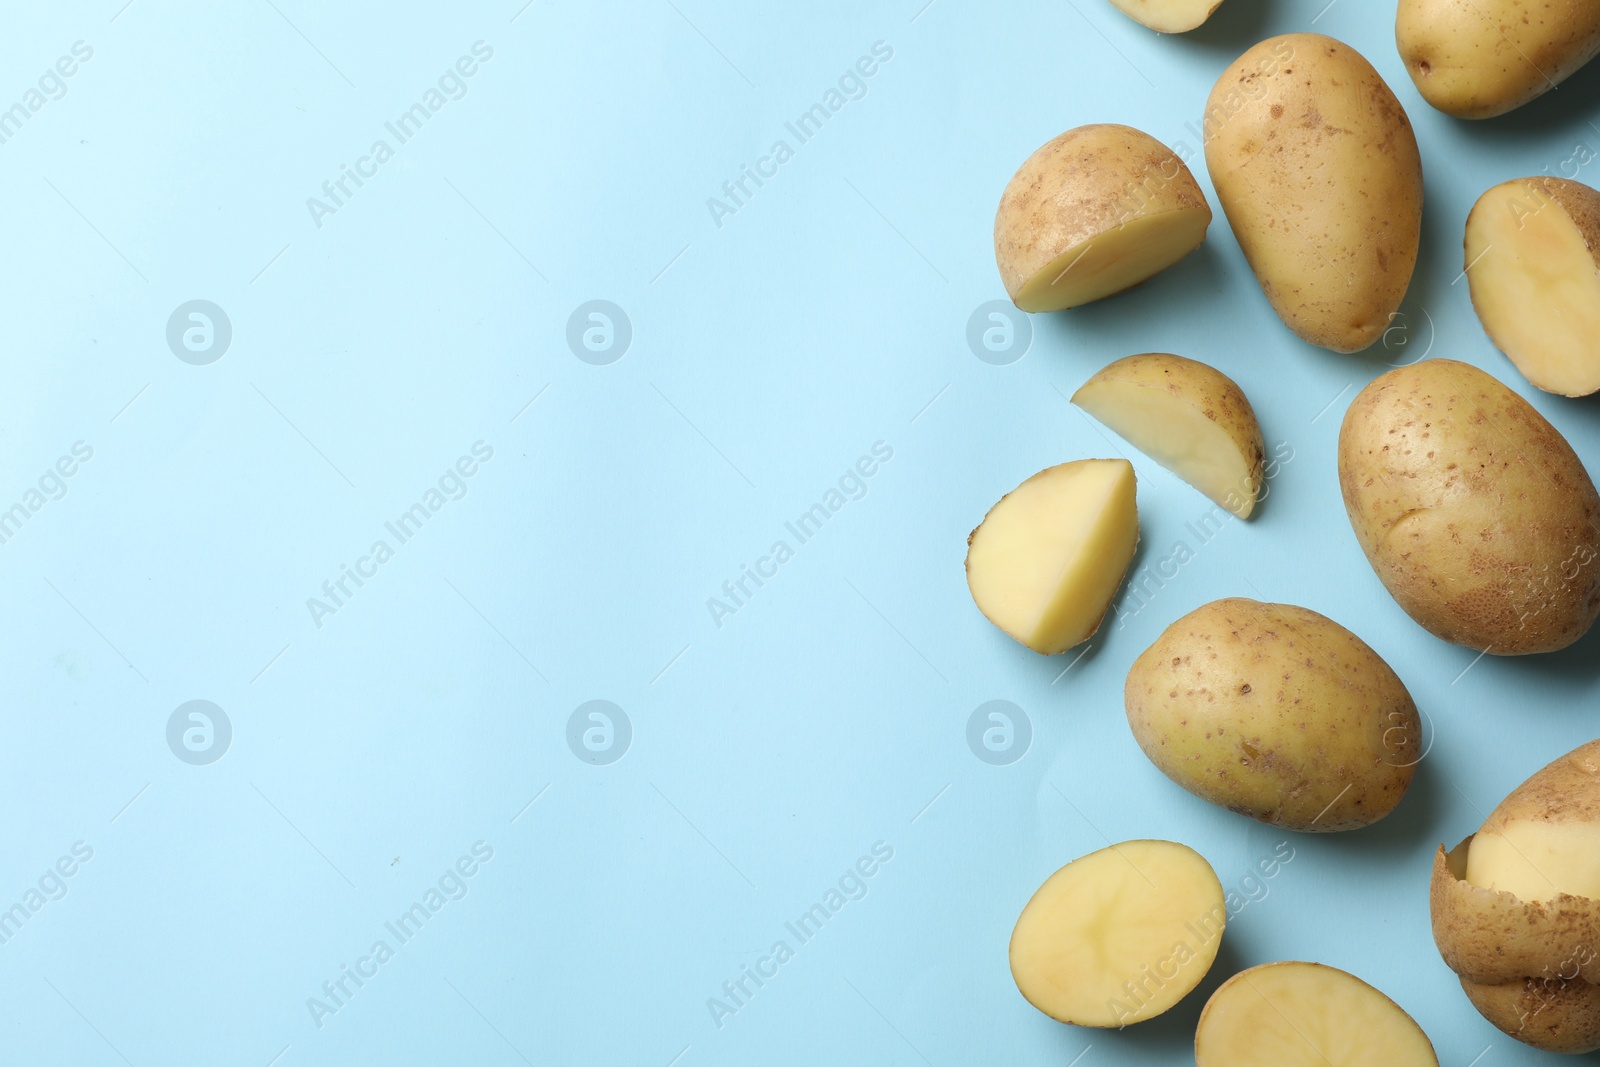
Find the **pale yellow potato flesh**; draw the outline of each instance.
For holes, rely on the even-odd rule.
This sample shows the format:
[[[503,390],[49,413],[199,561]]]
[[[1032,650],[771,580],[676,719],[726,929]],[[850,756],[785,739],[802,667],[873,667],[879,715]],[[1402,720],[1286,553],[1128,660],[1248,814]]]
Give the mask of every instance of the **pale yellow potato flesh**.
[[[1600,901],[1600,823],[1587,821],[1552,822],[1537,816],[1509,820],[1494,829],[1484,829],[1474,836],[1468,856],[1466,879],[1476,886],[1507,892],[1529,902],[1552,900],[1564,893]]]
[[[1465,261],[1473,305],[1488,335],[1535,387],[1567,396],[1585,396],[1600,390],[1600,192],[1576,182],[1545,177],[1506,181],[1483,194],[1468,217],[1465,238]]]
[[[1093,459],[1061,464],[1036,474],[998,502],[969,537],[966,567],[969,590],[982,613],[1005,633],[1036,652],[1054,655],[1086,640],[1096,632],[1133,557],[1138,538],[1134,469],[1126,460]]]
[[[1034,895],[1020,915],[1010,943],[1010,966],[1019,990],[1034,1007],[1060,1021],[1089,1027],[1119,1027],[1146,1020],[1171,1008],[1199,983],[1215,960],[1227,920],[1223,889],[1209,862],[1189,847],[1169,841],[1142,840],[1126,842],[1086,855],[1055,872]]]
[[[1216,990],[1202,1013],[1195,1040],[1196,1067],[1437,1067],[1438,1061],[1428,1037],[1410,1016],[1384,994],[1347,972],[1315,963],[1283,962],[1266,964],[1239,973]]]
[[[1155,353],[1126,357],[1104,368],[1075,392],[1072,402],[1217,503],[1242,519],[1252,514],[1263,479],[1265,445],[1255,413],[1237,384],[1219,371],[1200,362],[1169,354]]]
[[[1500,115],[1536,99],[1582,67],[1600,51],[1600,5],[1590,0],[1399,0],[1394,31],[1400,55],[1419,93],[1435,108],[1459,118],[1479,119]]]
[[[1202,243],[1212,212],[1191,172],[1173,150],[1142,131],[1118,124],[1092,124],[1069,130],[1039,148],[1016,171],[1003,192],[995,217],[994,242],[997,267],[1008,295],[1021,310],[1033,312],[1064,310],[1129,289],[1179,260]]]
[[[1109,0],[1115,7],[1131,18],[1149,28],[1162,33],[1180,33],[1195,29],[1204,23],[1220,5],[1223,0]]]

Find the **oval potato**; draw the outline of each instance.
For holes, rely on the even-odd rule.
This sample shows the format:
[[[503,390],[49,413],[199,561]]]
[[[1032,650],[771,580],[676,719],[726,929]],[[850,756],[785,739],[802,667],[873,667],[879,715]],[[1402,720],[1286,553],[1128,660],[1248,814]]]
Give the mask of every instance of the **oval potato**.
[[[1385,588],[1417,623],[1446,641],[1501,655],[1547,652],[1566,647],[1585,634],[1600,613],[1600,495],[1571,446],[1529,403],[1487,373],[1462,362],[1432,359],[1383,374],[1359,393],[1346,412],[1339,437],[1339,478],[1347,512],[1360,545]]]
[[[1394,33],[1401,57],[1419,93],[1436,109],[1460,118],[1479,119],[1500,115],[1528,103],[1553,88],[1600,53],[1600,5],[1590,0],[1399,0]]]
[[[1173,623],[1132,665],[1125,684],[1125,709],[1136,741],[1157,768],[1179,785],[1203,799],[1271,825],[1302,831],[1339,831],[1366,826],[1392,812],[1411,782],[1421,754],[1421,720],[1407,689],[1382,658],[1354,634],[1324,616],[1300,607],[1233,598],[1209,603]]]
[[[1243,252],[1274,311],[1295,334],[1311,344],[1343,353],[1368,348],[1387,330],[1407,291],[1418,255],[1423,193],[1421,162],[1413,130],[1403,108],[1373,67],[1353,48],[1318,34],[1290,34],[1260,42],[1224,71],[1209,96],[1205,116],[1205,155],[1216,193]]]

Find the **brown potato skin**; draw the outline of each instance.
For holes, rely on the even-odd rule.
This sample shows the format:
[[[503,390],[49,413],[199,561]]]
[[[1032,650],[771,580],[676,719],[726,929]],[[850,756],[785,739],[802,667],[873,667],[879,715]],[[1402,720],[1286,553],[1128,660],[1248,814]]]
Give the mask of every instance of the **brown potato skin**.
[[[1303,607],[1232,598],[1209,603],[1174,622],[1132,665],[1125,684],[1125,708],[1134,737],[1151,762],[1174,782],[1204,800],[1271,825],[1304,832],[1333,832],[1364,827],[1390,814],[1408,788],[1422,754],[1420,718],[1408,690],[1380,656],[1354,634],[1324,616]]]
[[[1355,535],[1378,577],[1401,607],[1419,624],[1443,640],[1503,656],[1547,652],[1567,647],[1588,631],[1600,613],[1600,495],[1572,447],[1529,403],[1487,373],[1455,360],[1431,359],[1386,373],[1367,386],[1350,405],[1341,428],[1338,453],[1340,486]]]
[[[1461,979],[1462,988],[1473,1005],[1486,1019],[1512,1038],[1542,1050],[1555,1053],[1580,1054],[1600,1050],[1600,987],[1586,982],[1527,978],[1498,985],[1483,985]]]

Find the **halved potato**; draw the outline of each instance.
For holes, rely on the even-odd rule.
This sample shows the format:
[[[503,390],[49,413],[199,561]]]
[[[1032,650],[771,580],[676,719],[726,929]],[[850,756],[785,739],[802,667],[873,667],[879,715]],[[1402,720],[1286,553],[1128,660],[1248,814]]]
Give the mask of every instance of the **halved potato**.
[[[1489,337],[1534,385],[1548,392],[1580,397],[1600,390],[1600,192],[1584,184],[1559,178],[1531,177],[1509,181],[1491,188],[1477,201],[1466,223],[1465,256],[1472,302]]]
[[[1125,459],[1078,460],[1052,467],[1029,478],[995,505],[968,538],[967,579],[975,603],[989,620],[1023,645],[1043,654],[1060,653],[1095,634],[1133,557],[1138,538],[1134,469]]]
[[[1074,307],[1131,288],[1183,258],[1202,243],[1212,213],[1191,172],[1171,149],[1141,131],[1118,124],[1095,124],[1068,130],[1033,153],[1010,180],[1001,198],[995,221],[995,252],[1002,281],[1013,302],[1026,312],[1053,311]]]
[[[1408,1014],[1380,991],[1342,970],[1315,963],[1281,962],[1258,966],[1235,975],[1215,991],[1202,1013],[1195,1039],[1196,1067],[1437,1067],[1438,1061],[1428,1037]]]
[[[1230,378],[1204,363],[1171,354],[1154,353],[1131,356],[1114,362],[1089,379],[1073,396],[1071,401],[1224,508],[1244,519],[1252,513],[1263,479],[1265,444],[1254,411],[1241,389]]]
[[[1223,0],[1110,0],[1113,5],[1131,18],[1147,27],[1162,33],[1182,33],[1196,28],[1203,24],[1220,5]]]
[[[1469,1000],[1487,1020],[1513,1038],[1546,1051],[1558,1053],[1584,1053],[1600,1050],[1600,986],[1579,980],[1526,979],[1497,985],[1481,985],[1462,979],[1461,984]]]
[[[1215,960],[1228,914],[1222,887],[1210,864],[1190,847],[1169,841],[1135,840],[1090,853],[1055,872],[1032,897],[1020,915],[1010,943],[1010,966],[1019,990],[1034,1007],[1059,1021],[1090,1027],[1119,1027],[1148,1019],[1171,1008],[1199,983]]]

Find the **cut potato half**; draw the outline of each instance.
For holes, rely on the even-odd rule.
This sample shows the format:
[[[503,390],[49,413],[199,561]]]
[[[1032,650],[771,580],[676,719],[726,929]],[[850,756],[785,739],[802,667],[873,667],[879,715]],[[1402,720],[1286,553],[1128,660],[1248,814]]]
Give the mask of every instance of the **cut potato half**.
[[[1072,396],[1072,402],[1221,506],[1243,519],[1252,514],[1263,479],[1265,444],[1255,413],[1244,393],[1230,378],[1208,365],[1176,355],[1155,353],[1119,359],[1092,377]]]
[[[1167,841],[1137,839],[1091,853],[1059,869],[1040,887],[1020,914],[1010,944],[1010,968],[1019,990],[1034,1007],[1059,1021],[1090,1027],[1119,1027],[1146,1020],[1171,1008],[1199,983],[1215,961],[1228,913],[1222,888],[1210,864],[1189,846]]]
[[[1487,334],[1533,385],[1545,391],[1568,396],[1585,396],[1600,390],[1600,192],[1576,181],[1534,176],[1505,182],[1482,194],[1466,223],[1465,258],[1472,302]]]
[[[1053,467],[1034,475],[996,503],[969,537],[966,570],[970,593],[981,612],[1004,632],[1037,653],[1056,654],[1089,639],[1097,630],[1132,559],[1138,538],[1134,469],[1126,460],[1079,460]]]
[[[1196,1067],[1438,1067],[1438,1061],[1427,1035],[1404,1010],[1376,989],[1347,972],[1316,963],[1281,962],[1255,967],[1235,975],[1215,991],[1202,1013],[1195,1040]]]
[[[1016,306],[1027,312],[1057,311],[1094,301],[1132,287],[1183,258],[1202,243],[1212,215],[1204,195],[1183,161],[1167,146],[1139,130],[1116,124],[1095,124],[1071,129],[1041,147],[1023,163],[1006,187],[997,210],[994,235],[996,259],[1003,284]]]
[[[1126,15],[1149,28],[1162,33],[1180,33],[1195,29],[1204,23],[1220,5],[1223,0],[1111,0],[1112,4]]]

